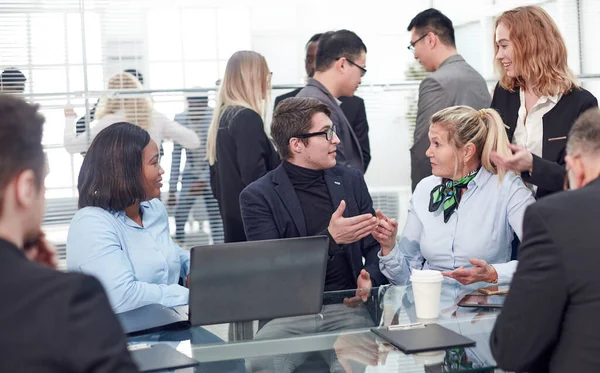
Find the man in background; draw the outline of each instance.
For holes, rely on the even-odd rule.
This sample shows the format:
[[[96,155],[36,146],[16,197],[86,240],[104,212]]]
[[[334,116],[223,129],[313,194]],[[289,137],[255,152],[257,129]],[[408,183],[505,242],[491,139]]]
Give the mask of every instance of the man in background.
[[[369,138],[368,134],[369,130],[366,114],[365,104],[363,99],[355,95],[351,96],[340,96],[338,99],[341,103],[340,107],[354,131],[360,145],[362,154],[365,171],[366,172],[371,159]],[[316,67],[316,58],[319,38],[323,35],[319,33],[312,36],[307,43],[305,49],[306,53],[305,60],[305,69],[308,78],[313,78]],[[275,109],[278,103],[287,98],[294,97],[303,89],[301,87],[279,96],[275,98]]]
[[[54,253],[41,232],[41,223],[44,215],[45,195],[44,181],[46,173],[45,156],[41,142],[42,138],[44,118],[38,111],[38,106],[29,104],[18,96],[0,95],[0,290],[5,300],[0,310],[0,352],[0,372],[138,372],[128,353],[124,333],[112,310],[107,297],[99,281],[92,277],[76,273],[63,273],[55,270]]]
[[[407,29],[411,34],[411,41],[408,47],[414,54],[414,58],[419,61],[426,71],[432,73],[421,82],[419,89],[418,107],[414,137],[414,146],[410,149],[411,157],[411,178],[413,191],[421,180],[432,174],[429,158],[425,154],[429,144],[428,134],[431,117],[438,111],[450,106],[463,105],[469,106],[477,110],[489,107],[491,100],[487,86],[483,77],[465,61],[461,55],[457,53],[455,42],[454,28],[451,20],[436,9],[428,9],[413,17]]]
[[[297,97],[310,97],[315,98],[326,104],[331,112],[331,118],[341,142],[337,149],[337,164],[347,167],[352,167],[364,173],[365,169],[361,146],[354,130],[340,107],[339,96],[352,96],[361,82],[362,77],[366,74],[366,58],[367,48],[361,39],[354,32],[347,30],[341,30],[325,33],[319,38],[314,77],[308,80],[307,85],[298,93]]]
[[[223,228],[217,201],[213,196],[210,187],[210,177],[209,164],[206,158],[206,140],[212,116],[212,110],[208,105],[208,96],[203,96],[198,93],[194,93],[186,98],[187,104],[186,111],[176,115],[174,120],[187,127],[194,130],[202,141],[202,147],[192,150],[183,148],[179,143],[174,143],[169,184],[169,195],[167,203],[170,206],[176,205],[175,212],[175,218],[176,228],[175,239],[181,243],[185,241],[185,226],[192,208],[197,199],[201,199],[206,211],[206,216],[210,226],[212,243],[223,243]],[[185,164],[183,172],[179,172],[182,160],[182,152],[185,152]],[[177,187],[180,181],[182,186],[178,198],[176,197]]]
[[[24,74],[20,70],[11,67],[4,70],[0,75],[0,93],[7,93],[22,94],[25,89],[25,84],[27,80]]]

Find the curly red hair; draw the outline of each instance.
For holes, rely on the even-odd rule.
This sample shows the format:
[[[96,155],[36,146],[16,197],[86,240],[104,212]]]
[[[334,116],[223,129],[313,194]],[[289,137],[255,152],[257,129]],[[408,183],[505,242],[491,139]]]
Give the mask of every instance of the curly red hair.
[[[523,6],[505,12],[496,19],[494,30],[501,23],[508,29],[510,40],[513,46],[513,63],[518,73],[518,77],[509,77],[498,60],[494,59],[495,70],[500,72],[500,86],[512,92],[515,87],[525,88],[525,83],[530,84],[526,88],[532,90],[537,96],[552,96],[560,94],[565,94],[580,86],[567,63],[567,49],[563,38],[556,24],[546,11],[538,6]],[[499,47],[494,40],[495,55],[497,55]]]

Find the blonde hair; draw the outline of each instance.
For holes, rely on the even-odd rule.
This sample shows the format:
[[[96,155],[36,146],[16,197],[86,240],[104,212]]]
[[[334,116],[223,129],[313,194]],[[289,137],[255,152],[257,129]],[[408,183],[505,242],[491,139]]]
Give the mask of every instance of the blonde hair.
[[[512,154],[508,148],[509,142],[506,132],[506,127],[498,113],[493,109],[486,109],[476,110],[467,106],[455,106],[446,108],[434,114],[431,119],[431,123],[441,125],[447,130],[450,144],[456,151],[471,142],[476,147],[476,154],[485,169],[494,174],[498,174],[501,181],[503,179],[505,172],[496,168],[490,157],[493,150],[503,156]],[[458,158],[456,158],[455,169],[455,176],[458,170]]]
[[[208,132],[207,147],[207,158],[212,166],[217,159],[216,152],[216,143],[220,120],[223,113],[228,107],[238,106],[250,109],[259,114],[266,124],[266,113],[270,98],[270,72],[265,58],[259,53],[252,51],[237,51],[228,60],[224,76],[218,94],[211,124]]]
[[[152,118],[152,103],[149,97],[131,97],[117,96],[115,97],[103,97],[100,101],[96,118],[100,119],[105,115],[114,113],[121,110],[125,111],[125,121],[137,125],[146,130],[150,129]],[[112,76],[109,80],[107,88],[113,90],[140,90],[144,88],[136,77],[129,73],[125,72],[121,72]]]
[[[505,12],[496,19],[494,30],[501,22],[508,30],[514,53],[512,62],[519,77],[509,77],[504,70],[500,61],[494,58],[494,64],[496,71],[500,73],[500,85],[505,89],[513,92],[515,87],[530,89],[538,96],[554,96],[560,94],[565,94],[580,86],[575,76],[568,66],[567,61],[567,49],[563,38],[554,21],[545,10],[538,6],[523,6]],[[499,47],[494,40],[495,57],[498,52]],[[525,87],[526,82],[532,86]]]

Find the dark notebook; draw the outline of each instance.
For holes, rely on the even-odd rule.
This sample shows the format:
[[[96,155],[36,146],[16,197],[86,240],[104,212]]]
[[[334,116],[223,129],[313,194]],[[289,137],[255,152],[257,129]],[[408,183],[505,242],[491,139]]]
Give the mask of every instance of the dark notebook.
[[[135,349],[135,345],[130,346],[130,353],[140,372],[151,372],[165,370],[171,370],[198,366],[199,362],[190,358],[168,345],[164,344],[156,344],[147,347]]]
[[[421,327],[415,327],[407,329],[403,329],[389,330],[388,327],[376,328],[372,328],[371,331],[405,353],[410,354],[429,351],[449,349],[455,347],[471,347],[476,345],[475,341],[437,324],[428,324]]]
[[[188,320],[188,316],[183,307],[176,307],[172,308],[166,307],[160,304],[150,304],[139,308],[118,314],[116,314],[125,332],[129,336],[134,336],[162,331],[187,329],[191,326]]]

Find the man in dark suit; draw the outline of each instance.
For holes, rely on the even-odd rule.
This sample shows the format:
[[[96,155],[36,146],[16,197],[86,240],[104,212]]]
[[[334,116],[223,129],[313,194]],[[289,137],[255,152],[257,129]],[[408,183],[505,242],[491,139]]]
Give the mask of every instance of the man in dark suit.
[[[128,353],[122,328],[112,311],[106,295],[100,283],[92,277],[74,273],[62,273],[55,270],[54,252],[43,237],[40,226],[44,212],[44,201],[45,156],[41,143],[44,118],[37,110],[39,106],[29,104],[17,96],[0,95],[0,193],[0,290],[5,300],[0,310],[0,372],[137,372],[136,368]]]
[[[240,196],[241,211],[247,240],[277,239],[319,235],[329,235],[329,259],[326,270],[325,291],[338,291],[356,289],[353,297],[345,299],[343,304],[326,304],[319,316],[315,315],[273,320],[265,325],[256,335],[257,339],[281,338],[300,332],[322,332],[372,326],[373,322],[364,304],[373,286],[379,286],[387,281],[379,269],[378,253],[380,246],[371,234],[378,224],[366,184],[359,170],[336,165],[336,149],[340,142],[334,130],[329,108],[317,99],[296,97],[285,100],[275,110],[270,131],[283,162],[279,167],[246,187]],[[290,372],[307,358],[306,353],[286,357],[286,366],[264,366],[265,361],[253,363],[254,368]],[[334,356],[326,355],[329,366],[339,364]],[[265,364],[272,364],[272,358]]]
[[[370,144],[368,134],[369,129],[364,101],[361,97],[355,96],[340,96],[338,99],[341,103],[340,107],[354,131],[360,145],[362,154],[365,173],[371,160],[370,149]],[[322,34],[319,33],[312,36],[306,44],[306,48],[305,67],[308,78],[313,78],[315,71],[318,42]],[[287,98],[295,97],[303,88],[298,88],[276,97],[274,106],[277,107],[278,103]]]
[[[519,250],[519,263],[502,312],[498,318],[490,340],[492,352],[499,366],[505,370],[519,372],[597,372],[600,365],[600,342],[598,322],[600,311],[600,277],[597,272],[600,259],[598,221],[597,216],[600,206],[600,109],[594,108],[582,114],[572,127],[568,137],[566,162],[568,180],[573,191],[557,193],[544,198],[527,208],[524,220],[523,242]]]

